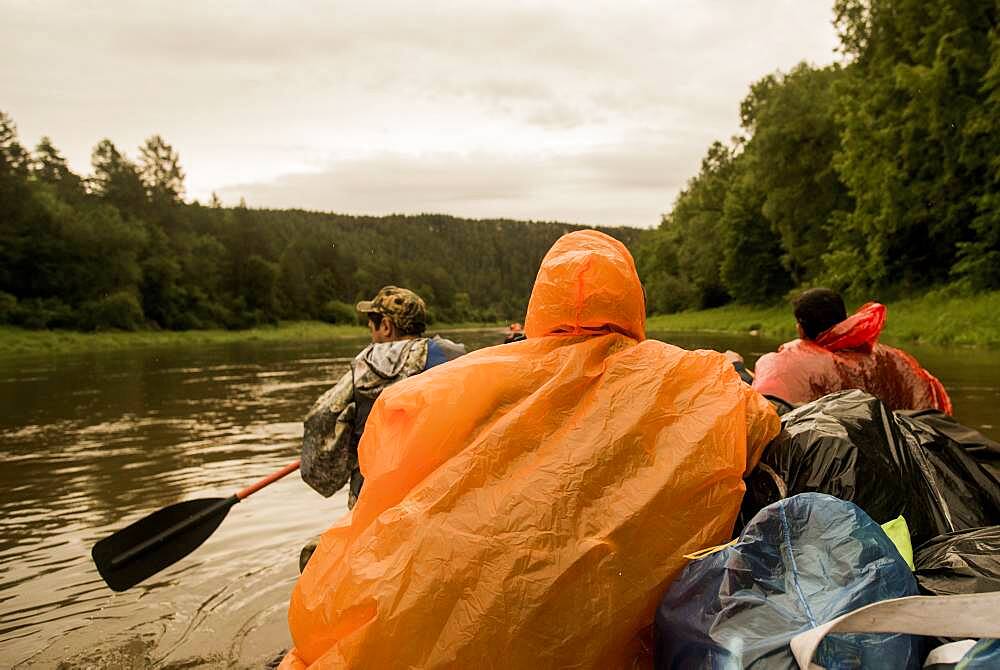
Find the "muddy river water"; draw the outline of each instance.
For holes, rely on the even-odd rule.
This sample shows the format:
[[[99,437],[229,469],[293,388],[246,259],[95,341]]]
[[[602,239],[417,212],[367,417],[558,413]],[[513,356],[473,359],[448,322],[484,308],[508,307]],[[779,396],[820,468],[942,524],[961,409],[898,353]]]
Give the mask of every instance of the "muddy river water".
[[[0,357],[0,667],[194,668],[261,667],[290,644],[286,623],[287,600],[297,575],[297,555],[302,544],[346,511],[346,491],[324,500],[293,474],[234,508],[218,531],[192,555],[127,593],[114,594],[100,579],[88,555],[94,542],[151,510],[186,499],[227,495],[297,458],[304,414],[315,399],[335,381],[366,342],[365,338],[312,343],[252,343],[50,356]],[[950,389],[958,420],[1000,440],[1000,352],[906,347]],[[651,333],[683,347],[739,350],[751,362],[778,342],[751,336]],[[495,344],[503,337],[498,330],[451,333],[474,348]]]

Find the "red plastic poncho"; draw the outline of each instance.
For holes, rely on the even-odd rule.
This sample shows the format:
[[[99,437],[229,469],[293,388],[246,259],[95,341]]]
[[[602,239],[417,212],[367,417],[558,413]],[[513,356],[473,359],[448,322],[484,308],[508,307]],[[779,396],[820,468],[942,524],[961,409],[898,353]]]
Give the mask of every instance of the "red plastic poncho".
[[[886,307],[878,303],[870,302],[858,309],[856,313],[820,334],[814,341],[797,339],[782,345],[777,352],[762,356],[756,364],[753,388],[763,394],[773,396],[794,404],[809,402],[830,393],[847,389],[861,389],[879,397],[891,410],[910,409],[938,409],[950,415],[953,411],[951,401],[942,384],[906,352],[876,342],[886,322]]]
[[[579,667],[608,668],[629,666],[641,655],[640,634],[651,626],[658,599],[685,563],[683,555],[729,539],[744,489],[742,478],[780,427],[769,403],[743,383],[720,353],[688,350],[644,338],[644,298],[631,256],[621,243],[593,230],[562,236],[544,258],[529,303],[525,341],[480,350],[390,387],[379,397],[369,418],[358,455],[366,482],[354,511],[325,533],[293,593],[288,618],[295,646],[281,668]]]

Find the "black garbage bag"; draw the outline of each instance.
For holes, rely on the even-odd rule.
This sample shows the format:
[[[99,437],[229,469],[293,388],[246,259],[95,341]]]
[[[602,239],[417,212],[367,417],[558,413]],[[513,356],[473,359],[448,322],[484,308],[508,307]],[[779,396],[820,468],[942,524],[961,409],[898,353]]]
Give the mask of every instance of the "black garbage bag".
[[[1000,481],[944,433],[927,430],[908,417],[895,415],[875,397],[857,389],[831,394],[806,404],[782,416],[782,431],[764,452],[761,462],[772,469],[785,483],[788,496],[814,490],[856,503],[881,524],[903,515],[907,520],[915,546],[943,533],[1000,523]],[[741,517],[745,520],[773,501],[772,475],[758,468],[751,475]]]
[[[949,595],[1000,591],[1000,526],[992,526],[945,534],[934,538],[916,549],[914,553],[915,575],[921,590],[932,595]]]
[[[940,438],[948,439],[956,443],[969,454],[981,461],[993,461],[1000,460],[1000,444],[989,438],[972,428],[961,424],[953,418],[936,409],[924,409],[922,410],[900,410],[895,412],[896,416],[908,418],[922,436],[922,441],[934,441]]]
[[[798,667],[787,644],[795,635],[874,602],[917,594],[917,585],[905,561],[878,524],[856,505],[823,494],[806,493],[779,501],[759,512],[734,544],[688,564],[667,591],[657,611],[654,630],[655,668],[713,669],[750,668],[757,670]],[[898,634],[834,634],[824,639],[813,660],[824,668],[920,668],[923,641],[917,636]]]

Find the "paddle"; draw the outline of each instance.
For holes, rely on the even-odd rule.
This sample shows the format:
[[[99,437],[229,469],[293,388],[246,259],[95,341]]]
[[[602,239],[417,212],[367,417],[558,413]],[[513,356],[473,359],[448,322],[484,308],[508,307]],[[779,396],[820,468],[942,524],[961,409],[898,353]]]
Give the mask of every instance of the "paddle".
[[[133,523],[96,543],[92,551],[92,557],[101,576],[112,590],[121,593],[188,555],[204,542],[219,526],[231,507],[259,490],[298,469],[301,463],[297,461],[227,498],[209,498],[186,501],[165,507]]]

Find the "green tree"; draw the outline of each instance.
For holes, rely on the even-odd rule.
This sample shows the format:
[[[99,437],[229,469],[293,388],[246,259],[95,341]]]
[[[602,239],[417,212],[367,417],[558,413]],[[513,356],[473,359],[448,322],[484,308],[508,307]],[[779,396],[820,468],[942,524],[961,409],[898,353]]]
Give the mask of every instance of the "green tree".
[[[285,248],[280,257],[278,264],[278,285],[280,297],[281,311],[281,316],[285,318],[305,318],[308,314],[317,312],[312,293],[309,277],[315,276],[310,257],[305,251],[305,246],[303,242],[295,240]]]
[[[184,288],[186,318],[192,328],[223,327],[233,323],[233,315],[226,302],[224,274],[228,260],[227,249],[215,236],[204,232],[179,234],[174,241],[180,270],[176,283]]]
[[[997,144],[982,146],[981,127],[974,123],[987,105],[990,92],[987,79],[998,18],[998,4],[971,0],[945,0],[932,4],[919,0],[836,0],[835,13],[844,51],[853,61],[839,87],[839,115],[844,128],[835,166],[857,204],[837,228],[827,260],[829,276],[860,291],[889,286],[911,289],[946,280],[957,259],[955,249],[968,249],[978,236],[972,222],[989,209],[990,187],[986,179]]]
[[[196,327],[197,323],[188,309],[188,292],[182,282],[183,270],[180,260],[167,234],[158,225],[146,223],[145,227],[149,237],[149,242],[140,261],[142,270],[141,299],[142,309],[146,317],[162,328],[184,330]]]
[[[80,177],[71,171],[65,158],[52,143],[50,137],[44,136],[40,140],[30,161],[30,170],[33,177],[52,186],[64,200],[76,200],[83,196],[82,181]]]
[[[4,112],[0,111],[0,177],[16,176],[26,177],[28,172],[29,156],[17,139],[16,126],[10,116]]]
[[[0,291],[16,301],[19,296],[18,288],[22,278],[19,274],[17,268],[21,261],[22,247],[22,233],[27,227],[27,221],[31,216],[31,200],[28,182],[28,156],[18,140],[15,123],[6,113],[0,111]],[[10,320],[15,308],[10,307],[5,318]]]
[[[690,286],[694,300],[685,307],[713,307],[723,304],[730,299],[721,279],[721,267],[724,257],[724,249],[720,243],[723,233],[723,218],[725,201],[734,173],[735,150],[715,141],[709,148],[698,175],[689,182],[686,189],[679,195],[671,212],[663,218],[660,228],[664,237],[663,243],[672,248],[672,259],[676,264],[676,277]]]
[[[244,268],[244,282],[242,288],[242,297],[249,309],[260,314],[255,318],[259,321],[274,321],[278,318],[277,283],[279,271],[275,263],[270,262],[259,256],[253,255],[248,258]]]
[[[767,304],[788,291],[793,285],[792,279],[782,263],[781,238],[773,233],[773,225],[765,215],[767,199],[766,193],[755,180],[758,171],[744,170],[734,179],[725,201],[721,242],[725,251],[721,271],[723,281],[727,291],[736,301],[747,304]],[[749,161],[741,160],[742,165]]]
[[[786,75],[769,75],[752,86],[750,95],[741,103],[741,123],[748,136],[740,170],[749,174],[752,187],[739,190],[754,199],[763,198],[759,205],[762,214],[780,239],[780,245],[756,236],[769,252],[778,254],[793,283],[797,285],[812,282],[823,272],[823,256],[829,245],[829,229],[838,212],[849,212],[854,208],[846,188],[833,168],[833,158],[840,145],[840,136],[835,117],[837,106],[835,84],[844,73],[837,65],[817,70],[801,63]],[[745,205],[733,209],[741,212],[740,221],[749,211]]]
[[[679,277],[676,245],[666,229],[662,227],[649,232],[638,248],[636,256],[637,267],[645,289],[647,312],[652,313],[672,313],[694,306],[698,300],[694,287]]]
[[[180,202],[184,192],[184,174],[180,166],[178,153],[158,135],[152,135],[140,148],[139,172],[148,197],[154,202],[165,203],[175,203]]]
[[[981,91],[985,99],[983,104],[970,113],[969,120],[963,132],[969,138],[968,151],[964,156],[966,163],[975,166],[982,166],[984,188],[975,200],[976,210],[971,225],[974,236],[973,240],[959,244],[958,259],[952,273],[976,289],[1000,289],[1000,160],[997,156],[1000,148],[1000,29],[995,25],[990,33],[990,66],[984,78]]]
[[[464,319],[522,318],[541,257],[556,238],[576,227],[554,222],[528,224],[504,220],[471,221],[440,215],[359,217],[292,210],[280,211],[224,207],[214,198],[212,208],[181,202],[182,176],[174,150],[156,137],[146,144],[141,171],[107,139],[95,146],[86,192],[68,193],[60,188],[71,176],[63,158],[48,140],[42,143],[32,163],[18,142],[12,120],[0,114],[0,321],[33,327],[122,328],[153,327],[180,329],[212,326],[241,327],[283,318],[321,318],[354,321],[353,302],[391,283],[422,291],[436,313]],[[606,231],[634,249],[646,231],[610,228]]]
[[[137,167],[120,152],[110,140],[104,139],[95,146],[91,159],[93,173],[88,182],[90,191],[127,214],[138,215],[146,210],[146,194]]]

